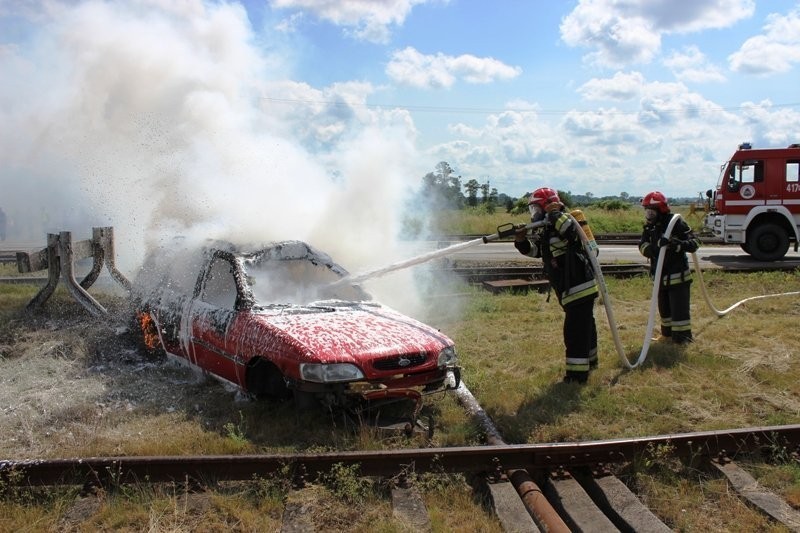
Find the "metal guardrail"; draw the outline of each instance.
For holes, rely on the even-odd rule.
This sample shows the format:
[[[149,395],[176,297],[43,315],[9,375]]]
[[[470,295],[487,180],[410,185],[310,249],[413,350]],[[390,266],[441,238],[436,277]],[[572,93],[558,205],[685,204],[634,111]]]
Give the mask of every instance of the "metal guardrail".
[[[605,234],[595,234],[595,239],[598,244],[638,244],[642,235],[639,233],[607,233]],[[445,235],[430,236],[429,241],[446,242],[458,242],[475,240],[484,236],[480,234],[445,234]],[[725,244],[722,239],[716,237],[700,235],[698,237],[703,244],[707,244],[720,245]],[[513,237],[503,238],[497,239],[493,242],[513,242]]]
[[[73,241],[71,232],[65,231],[55,234],[47,234],[47,247],[37,251],[15,251],[17,268],[20,273],[30,273],[46,269],[48,273],[47,282],[27,305],[28,310],[43,305],[53,293],[58,283],[59,279],[63,279],[73,297],[91,313],[100,316],[107,314],[107,310],[86,291],[97,279],[105,264],[112,278],[129,291],[132,285],[115,266],[113,227],[94,227],[92,240]],[[91,270],[79,284],[75,278],[74,261],[93,257],[93,265]]]

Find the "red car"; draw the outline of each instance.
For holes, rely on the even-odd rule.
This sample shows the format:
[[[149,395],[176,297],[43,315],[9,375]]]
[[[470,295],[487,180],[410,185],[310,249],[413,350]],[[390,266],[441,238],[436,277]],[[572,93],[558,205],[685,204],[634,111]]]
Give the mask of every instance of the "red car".
[[[347,283],[347,272],[327,255],[300,241],[288,241],[245,252],[230,244],[217,244],[192,250],[180,245],[158,250],[149,257],[135,281],[133,291],[137,320],[145,347],[153,353],[166,353],[225,381],[233,383],[254,397],[286,398],[292,395],[311,395],[328,405],[349,407],[358,402],[408,398],[420,405],[422,395],[458,387],[460,375],[453,341],[435,329],[371,300],[359,286]]]

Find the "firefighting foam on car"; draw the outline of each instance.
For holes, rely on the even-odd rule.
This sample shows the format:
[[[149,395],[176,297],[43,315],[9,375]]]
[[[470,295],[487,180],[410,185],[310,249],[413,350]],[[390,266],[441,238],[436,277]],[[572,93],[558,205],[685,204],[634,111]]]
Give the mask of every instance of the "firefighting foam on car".
[[[388,402],[411,400],[414,421],[419,413],[423,396],[457,388],[461,378],[453,340],[435,329],[372,300],[358,284],[334,282],[347,277],[347,271],[322,252],[301,241],[284,241],[258,247],[240,248],[224,241],[195,246],[179,243],[152,251],[132,284],[132,299],[144,348],[152,354],[165,355],[236,386],[254,398],[314,398],[326,406],[360,413]]]

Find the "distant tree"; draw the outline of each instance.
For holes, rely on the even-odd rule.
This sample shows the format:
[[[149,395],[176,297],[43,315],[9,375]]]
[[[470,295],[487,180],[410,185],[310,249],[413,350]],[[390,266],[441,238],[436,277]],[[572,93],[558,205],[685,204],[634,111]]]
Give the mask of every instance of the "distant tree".
[[[448,162],[442,161],[435,166],[436,174],[442,183],[448,183],[450,175],[453,173],[453,169],[451,167]]]
[[[630,208],[630,204],[620,199],[615,198],[613,199],[605,199],[597,203],[597,206],[605,210],[610,211],[627,210]]]
[[[561,201],[566,207],[570,207],[574,205],[573,199],[571,193],[567,191],[557,190],[557,192]]]
[[[466,195],[467,199],[467,205],[473,207],[477,205],[477,193],[481,186],[478,181],[474,179],[470,179],[470,180],[463,185],[463,186],[467,193]]]
[[[512,209],[510,213],[514,215],[527,214],[529,211],[528,204],[528,200],[530,196],[530,193],[526,193],[516,200]]]
[[[629,200],[630,196],[628,193],[623,191],[619,195],[622,200],[627,201]]]
[[[459,209],[463,207],[464,203],[464,198],[461,192],[461,185],[460,176],[454,176],[454,172],[449,163],[442,161],[437,164],[434,172],[427,173],[422,179],[422,186],[417,199],[415,203],[423,208],[444,209]]]
[[[481,202],[485,204],[486,203],[488,202],[489,198],[490,183],[488,181],[480,185],[481,197]]]
[[[489,192],[485,203],[487,212],[491,214],[494,213],[498,204],[498,192],[496,188],[491,188]]]

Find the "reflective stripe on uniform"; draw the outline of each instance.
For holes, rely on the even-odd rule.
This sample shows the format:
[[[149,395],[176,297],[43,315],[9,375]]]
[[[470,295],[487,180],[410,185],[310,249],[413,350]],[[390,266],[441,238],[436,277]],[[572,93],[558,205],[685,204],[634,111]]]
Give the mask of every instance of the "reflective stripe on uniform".
[[[589,358],[566,358],[566,371],[583,372],[588,372],[590,369],[590,362]]]
[[[553,257],[558,257],[562,255],[566,252],[568,242],[564,240],[557,236],[554,236],[549,239],[550,250]]]
[[[565,305],[570,302],[598,293],[597,283],[595,279],[591,279],[591,280],[570,288],[562,294],[561,303]]]
[[[573,222],[572,218],[566,215],[567,214],[562,214],[556,221],[554,225],[556,230],[563,235],[566,230],[571,226]]]
[[[691,320],[683,320],[681,321],[673,321],[671,325],[673,331],[691,331]]]
[[[690,268],[681,272],[662,276],[661,284],[665,286],[674,285],[687,282],[692,280],[692,274]]]

